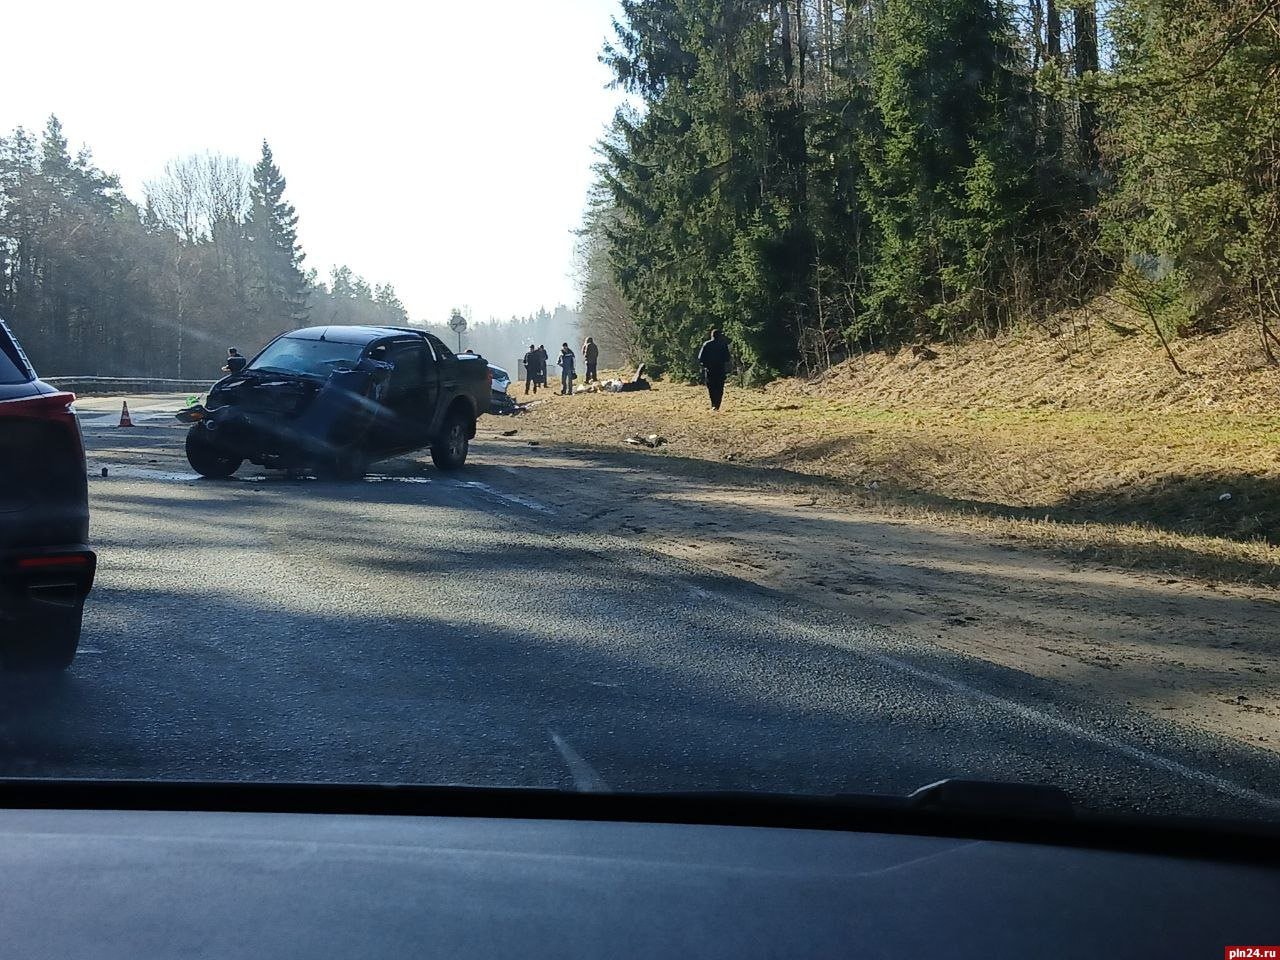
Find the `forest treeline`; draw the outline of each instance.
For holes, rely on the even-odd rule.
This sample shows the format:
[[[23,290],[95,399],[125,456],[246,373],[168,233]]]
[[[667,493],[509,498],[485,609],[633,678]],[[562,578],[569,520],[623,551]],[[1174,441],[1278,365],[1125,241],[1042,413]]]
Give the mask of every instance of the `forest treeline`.
[[[11,324],[42,372],[48,375],[106,375],[202,378],[215,374],[229,345],[251,353],[276,334],[306,322],[405,324],[409,319],[391,284],[372,285],[345,266],[334,267],[326,281],[306,269],[297,233],[298,214],[285,198],[286,182],[266,142],[254,167],[222,154],[197,155],[169,162],[160,176],[146,184],[141,206],[126,197],[117,178],[98,169],[86,148],[72,154],[59,120],[52,116],[39,137],[20,128],[0,140],[0,314]]]
[[[745,378],[761,382],[783,372],[819,370],[856,347],[994,332],[1051,319],[1104,293],[1137,307],[1163,337],[1225,317],[1250,318],[1268,360],[1280,351],[1280,0],[622,0],[622,15],[602,57],[635,104],[619,112],[601,147],[600,179],[582,232],[584,326],[615,331],[616,342],[678,375],[692,375],[694,350],[710,325],[722,326],[735,341]]]
[[[43,375],[105,375],[203,379],[216,376],[230,345],[250,355],[278,333],[306,324],[407,325],[410,318],[392,283],[371,283],[344,264],[331,268],[326,278],[307,268],[298,235],[298,213],[285,197],[287,185],[267,142],[253,167],[237,158],[209,152],[173,160],[144,189],[141,205],[126,197],[117,178],[98,169],[86,148],[72,154],[60,122],[52,116],[39,137],[20,129],[0,139],[0,314],[13,328]],[[464,343],[513,368],[531,340],[549,343],[577,335],[578,314],[563,305],[525,315],[472,323]],[[424,326],[452,345],[456,336],[441,322]]]
[[[580,236],[582,333],[595,335],[610,359],[642,360],[678,376],[692,376],[695,348],[713,324],[730,333],[746,380],[819,370],[858,348],[1053,324],[1062,312],[1106,296],[1127,302],[1163,337],[1223,320],[1254,323],[1263,355],[1275,363],[1280,347],[1280,0],[622,0],[615,36],[602,55],[628,100],[600,145],[599,177]],[[86,150],[73,153],[56,117],[37,135],[21,129],[0,138],[0,309],[46,373],[203,377],[229,344],[251,351],[278,332],[303,323],[406,323],[407,316],[392,284],[372,284],[341,265],[322,278],[305,261],[283,175],[265,142],[256,164],[212,153],[172,161],[135,202]],[[569,335],[526,317],[516,338]],[[485,334],[510,353],[497,324]]]

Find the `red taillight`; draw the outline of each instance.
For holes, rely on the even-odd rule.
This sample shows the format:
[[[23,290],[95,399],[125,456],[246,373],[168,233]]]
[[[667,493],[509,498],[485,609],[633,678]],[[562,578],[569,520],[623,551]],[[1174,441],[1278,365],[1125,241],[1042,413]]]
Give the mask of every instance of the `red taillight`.
[[[17,559],[16,565],[19,570],[80,569],[88,568],[92,563],[92,555],[81,553],[69,553],[71,554],[41,555],[25,557]]]
[[[0,417],[18,417],[26,419],[62,419],[70,415],[70,407],[76,398],[73,392],[58,392],[53,394],[44,394],[7,401],[0,401]]]

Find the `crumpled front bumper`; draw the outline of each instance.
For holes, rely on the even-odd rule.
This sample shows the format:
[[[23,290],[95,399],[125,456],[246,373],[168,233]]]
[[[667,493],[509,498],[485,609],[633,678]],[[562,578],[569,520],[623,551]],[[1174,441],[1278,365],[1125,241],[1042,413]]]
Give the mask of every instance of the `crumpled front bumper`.
[[[273,461],[303,465],[332,452],[325,441],[300,428],[294,419],[271,413],[247,411],[231,404],[208,412],[198,427],[205,433],[205,439],[218,449],[230,456],[255,462]]]

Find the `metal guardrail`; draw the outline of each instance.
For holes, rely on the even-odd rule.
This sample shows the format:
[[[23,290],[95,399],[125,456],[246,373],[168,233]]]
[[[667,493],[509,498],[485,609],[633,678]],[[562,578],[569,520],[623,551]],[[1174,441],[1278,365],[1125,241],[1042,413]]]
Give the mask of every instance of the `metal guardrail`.
[[[130,378],[86,376],[41,378],[47,383],[72,392],[87,395],[104,395],[184,392],[205,393],[217,381],[156,378]]]

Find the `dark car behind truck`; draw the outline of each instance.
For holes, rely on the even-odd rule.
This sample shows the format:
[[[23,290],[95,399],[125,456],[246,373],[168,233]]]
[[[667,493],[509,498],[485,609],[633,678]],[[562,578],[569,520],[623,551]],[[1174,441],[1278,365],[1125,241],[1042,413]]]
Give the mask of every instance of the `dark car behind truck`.
[[[0,665],[8,669],[56,670],[68,667],[76,654],[80,636],[83,604],[93,582],[97,557],[87,546],[89,518],[85,456],[80,429],[70,405],[76,397],[40,381],[9,329],[0,319]]]
[[[361,476],[370,462],[429,447],[434,462],[442,469],[457,469],[465,462],[478,417],[489,410],[491,389],[488,365],[479,355],[456,356],[437,337],[411,328],[328,326],[291,331],[273,340],[239,373],[224,378],[210,390],[203,409],[184,416],[194,420],[185,444],[191,467],[206,477],[229,477],[245,460],[268,468],[309,469],[330,477]]]

